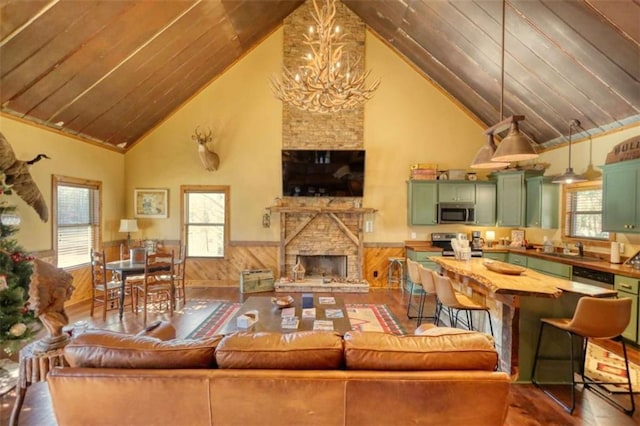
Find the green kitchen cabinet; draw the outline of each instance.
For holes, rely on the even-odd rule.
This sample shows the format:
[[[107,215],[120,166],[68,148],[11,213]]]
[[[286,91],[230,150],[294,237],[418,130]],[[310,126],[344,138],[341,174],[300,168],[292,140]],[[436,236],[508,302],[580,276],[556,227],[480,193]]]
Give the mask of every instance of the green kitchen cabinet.
[[[529,256],[527,259],[527,267],[541,273],[552,276],[570,280],[572,275],[572,266],[570,265]]]
[[[527,267],[527,263],[528,259],[527,255],[510,252],[507,257],[507,262],[513,264],[518,265],[523,267]]]
[[[531,177],[543,175],[544,171],[524,171],[520,170],[516,171],[501,172],[494,174],[497,181],[497,226],[508,227],[521,227],[525,226],[526,220],[526,179]]]
[[[558,217],[559,213],[559,185],[552,183],[552,177],[546,176],[531,177],[526,179],[526,226],[540,228],[559,228],[559,223]]]
[[[474,183],[468,182],[463,183],[439,183],[438,190],[438,202],[465,203],[476,203],[476,187]]]
[[[603,230],[611,232],[636,233],[640,233],[640,159],[621,162],[603,166]]]
[[[618,293],[619,298],[627,297],[632,299],[632,310],[630,323],[622,334],[623,337],[634,342],[640,343],[640,336],[638,336],[638,323],[640,319],[638,317],[638,302],[640,282],[637,278],[615,275],[614,280],[614,288]]]
[[[488,226],[496,226],[496,186],[494,182],[484,182],[480,183],[478,182],[475,186],[476,201],[475,206],[475,222],[477,225]]]
[[[425,181],[409,180],[407,185],[408,187],[408,194],[407,198],[408,202],[407,210],[408,218],[408,224],[411,226],[434,225],[437,223],[437,198],[438,190],[437,181]]]
[[[508,253],[504,252],[490,252],[484,251],[483,254],[483,258],[484,258],[505,262],[507,261]]]
[[[525,215],[525,182],[523,173],[519,172],[515,173],[500,173],[497,177],[497,225],[505,227],[519,227],[524,225]]]

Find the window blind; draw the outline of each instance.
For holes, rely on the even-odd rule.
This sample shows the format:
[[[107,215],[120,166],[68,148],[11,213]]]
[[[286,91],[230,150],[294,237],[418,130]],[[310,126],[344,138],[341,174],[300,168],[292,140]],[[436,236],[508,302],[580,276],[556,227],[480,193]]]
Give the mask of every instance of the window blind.
[[[69,184],[58,182],[56,189],[56,239],[57,265],[62,268],[76,266],[89,263],[90,259],[90,250],[98,245],[100,229],[99,225],[100,221],[99,214],[99,197],[98,189],[90,185],[85,186],[74,184]]]

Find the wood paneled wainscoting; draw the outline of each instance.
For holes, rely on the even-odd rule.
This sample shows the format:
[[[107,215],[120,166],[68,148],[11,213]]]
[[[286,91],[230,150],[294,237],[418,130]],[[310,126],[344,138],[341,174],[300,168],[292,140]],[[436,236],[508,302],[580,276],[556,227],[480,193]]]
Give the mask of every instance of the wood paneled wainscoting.
[[[192,258],[187,260],[186,274],[186,287],[239,287],[240,275],[242,270],[251,269],[269,269],[273,271],[275,277],[280,277],[280,272],[278,268],[279,256],[279,242],[231,242],[227,250],[226,257],[221,259]],[[383,288],[387,286],[388,257],[405,257],[405,252],[403,243],[364,243],[364,278],[369,284],[371,288]],[[75,288],[71,298],[66,305],[71,305],[91,298],[91,276],[90,265],[69,269],[74,278],[73,284]],[[117,260],[119,256],[119,242],[114,242],[103,245],[107,261]],[[38,258],[54,264],[53,252],[34,253]],[[179,243],[174,241],[164,243],[166,247],[179,251]],[[290,271],[286,271],[285,275],[290,275]]]

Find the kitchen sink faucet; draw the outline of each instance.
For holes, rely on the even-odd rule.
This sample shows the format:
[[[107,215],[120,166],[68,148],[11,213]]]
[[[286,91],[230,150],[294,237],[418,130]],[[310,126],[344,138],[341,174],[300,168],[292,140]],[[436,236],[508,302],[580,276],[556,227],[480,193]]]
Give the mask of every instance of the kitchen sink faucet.
[[[582,242],[578,242],[574,245],[578,248],[579,256],[582,257],[584,256],[584,244]]]

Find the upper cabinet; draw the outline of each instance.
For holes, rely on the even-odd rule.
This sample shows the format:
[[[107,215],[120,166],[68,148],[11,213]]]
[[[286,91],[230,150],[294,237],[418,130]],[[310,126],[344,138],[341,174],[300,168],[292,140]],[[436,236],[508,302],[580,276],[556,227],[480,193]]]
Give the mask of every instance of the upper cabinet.
[[[509,171],[495,174],[497,181],[497,226],[510,227],[522,227],[526,225],[525,219],[526,207],[526,179],[535,176],[540,176],[542,172],[533,171]]]
[[[477,225],[488,226],[496,226],[496,185],[492,182],[478,182],[475,186],[476,201],[475,208],[475,219]]]
[[[408,217],[408,224],[416,226],[421,225],[433,225],[437,223],[437,211],[436,213],[438,194],[438,188],[437,181],[426,181],[408,180],[408,193],[407,197],[408,203],[407,209]]]
[[[497,226],[516,227],[524,226],[525,214],[524,204],[525,202],[525,186],[524,173],[518,172],[514,173],[501,173],[497,175]]]
[[[640,233],[640,160],[630,160],[603,166],[603,230],[611,232],[636,233]]]
[[[476,199],[476,184],[464,182],[466,183],[440,183],[438,191],[438,202],[467,203],[475,203]]]
[[[526,179],[526,227],[549,228],[559,228],[558,214],[559,206],[559,185],[551,183],[552,177],[542,176],[532,177]]]

